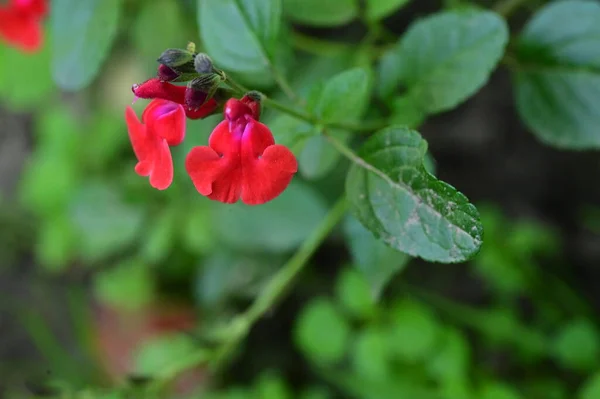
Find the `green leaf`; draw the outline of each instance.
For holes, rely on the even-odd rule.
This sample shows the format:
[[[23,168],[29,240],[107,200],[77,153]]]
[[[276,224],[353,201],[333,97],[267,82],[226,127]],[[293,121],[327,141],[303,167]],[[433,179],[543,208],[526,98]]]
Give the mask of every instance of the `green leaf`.
[[[583,385],[578,394],[577,399],[595,399],[600,398],[600,372],[598,372],[591,376]]]
[[[404,360],[410,362],[414,362],[428,359],[434,350],[439,337],[439,329],[437,321],[428,309],[417,303],[408,300],[404,300],[395,305],[392,310],[392,322],[388,338],[389,348],[395,355]]]
[[[371,21],[375,21],[384,18],[388,16],[407,4],[411,0],[366,0],[366,15],[367,19]]]
[[[247,73],[268,72],[269,66],[275,64],[278,52],[277,46],[281,28],[281,0],[198,0],[198,22],[202,38],[206,51],[214,60],[218,66],[227,70]]]
[[[134,43],[141,56],[148,61],[154,61],[160,56],[162,52],[168,48],[183,48],[186,44],[186,39],[185,22],[179,2],[170,0],[155,0],[148,2],[144,2],[141,10],[135,21],[133,28],[133,35]],[[151,63],[152,67],[156,68],[157,64]]]
[[[51,52],[49,46],[44,46],[40,51],[33,54],[29,53],[24,53],[18,49],[4,46],[0,44],[0,56],[2,60],[0,64],[0,94],[12,109],[20,109],[33,107],[45,101],[49,96],[54,88],[54,83],[51,76],[50,67]]]
[[[214,233],[227,244],[241,250],[256,252],[260,251],[283,252],[291,250],[299,245],[322,220],[327,212],[325,204],[321,197],[310,187],[295,180],[278,198],[260,206],[249,206],[239,203],[233,205],[213,203],[212,215],[214,222]]]
[[[54,272],[60,272],[65,270],[76,253],[77,237],[71,224],[69,219],[61,214],[56,214],[42,224],[39,234],[40,234],[35,243],[35,249],[36,257],[42,266],[47,270]]]
[[[378,298],[389,281],[393,276],[403,270],[410,259],[408,255],[391,248],[375,238],[371,232],[365,228],[353,217],[349,216],[344,223],[344,231],[351,255],[353,260],[354,266],[362,272],[369,282],[371,289],[371,293],[374,298]]]
[[[439,381],[444,385],[451,386],[456,382],[461,382],[468,380],[468,376],[470,363],[470,348],[468,340],[460,330],[449,329],[444,331],[441,346],[436,352],[434,356],[429,359],[428,368],[432,377]]]
[[[105,270],[101,270],[95,277],[94,282],[94,290],[96,298],[105,304],[119,309],[136,310],[150,303],[154,296],[154,284],[151,272],[147,266],[139,260],[135,259],[130,259],[122,262],[115,266]]]
[[[122,0],[52,0],[51,5],[51,14],[50,21],[53,53],[52,62],[52,75],[59,86],[66,90],[79,90],[90,84],[100,70],[111,49],[113,41],[116,36]]]
[[[598,331],[590,321],[583,319],[573,321],[562,327],[554,341],[553,350],[554,355],[562,366],[568,369],[583,370],[585,371],[593,369],[598,363],[598,356],[600,353],[600,343],[598,337]]]
[[[322,363],[334,363],[340,361],[345,354],[349,342],[350,330],[346,321],[334,305],[328,299],[320,298],[312,301],[304,308],[298,319],[294,333],[296,343],[308,357],[317,362]]]
[[[424,158],[427,151],[427,145],[418,132],[402,127],[389,127],[377,133],[367,140],[358,153],[359,158],[351,168],[346,181],[346,192],[351,205],[351,210],[360,222],[376,236],[389,246],[413,256],[417,256],[426,260],[450,263],[465,261],[474,255],[481,247],[483,230],[477,210],[466,197],[448,184],[438,180],[426,171],[423,165]]]
[[[80,192],[74,196],[70,205],[70,215],[73,223],[78,229],[80,235],[82,256],[89,261],[96,261],[128,246],[138,235],[143,219],[142,210],[138,207],[130,205],[124,202],[119,193],[115,192],[112,187],[104,184],[91,182],[81,188]]]
[[[309,180],[315,180],[324,177],[335,168],[341,157],[340,153],[328,143],[326,139],[320,135],[316,135],[307,139],[304,144],[304,147],[298,156],[299,170],[302,176]],[[346,141],[350,137],[345,131],[341,140]]]
[[[157,214],[153,220],[145,239],[141,251],[141,255],[144,260],[151,263],[157,263],[165,260],[178,238],[179,219],[176,207],[167,208],[161,213]]]
[[[520,395],[510,387],[501,383],[491,382],[486,384],[481,388],[481,392],[477,397],[481,399],[519,399],[523,397]]]
[[[516,101],[519,112],[525,123],[542,142],[558,147],[568,149],[600,148],[600,134],[597,128],[600,123],[600,105],[597,100],[600,95],[600,60],[597,49],[600,45],[600,5],[597,1],[577,0],[552,2],[540,10],[525,27],[517,43],[514,79]]]
[[[197,352],[197,346],[191,338],[185,335],[179,334],[169,334],[154,338],[142,344],[134,355],[134,367],[136,372],[141,375],[147,376],[160,375],[167,369],[178,363],[192,353]]]
[[[344,269],[339,277],[337,278],[335,287],[337,298],[347,311],[359,318],[369,318],[375,311],[375,306],[374,299],[367,281],[359,272],[351,269]]]
[[[212,231],[213,227],[210,221],[210,207],[195,203],[186,208],[186,218],[184,224],[183,243],[188,251],[197,254],[207,254],[213,251],[216,243],[216,239]]]
[[[355,121],[361,118],[365,111],[369,103],[369,94],[371,87],[371,76],[370,72],[363,68],[354,68],[336,75],[328,80],[323,87],[320,95],[316,96],[314,103],[309,103],[308,106],[319,120],[326,123]]]
[[[387,346],[387,337],[384,331],[374,327],[368,327],[361,331],[355,340],[352,355],[352,363],[355,373],[360,376],[375,381],[385,381],[389,376],[391,370],[390,357],[390,353]]]
[[[267,372],[262,374],[255,383],[254,390],[254,397],[262,399],[291,399],[292,395],[289,388],[286,386],[285,382],[280,375],[273,372]]]
[[[493,12],[468,9],[441,12],[415,22],[388,56],[384,58],[382,69],[386,70],[385,80],[389,83],[400,81],[419,108],[428,113],[436,113],[454,108],[476,92],[486,83],[491,73],[501,58],[508,40],[509,32],[505,21]]]
[[[343,25],[348,23],[358,16],[359,9],[358,0],[284,0],[284,12],[294,21],[306,25],[321,27]]]

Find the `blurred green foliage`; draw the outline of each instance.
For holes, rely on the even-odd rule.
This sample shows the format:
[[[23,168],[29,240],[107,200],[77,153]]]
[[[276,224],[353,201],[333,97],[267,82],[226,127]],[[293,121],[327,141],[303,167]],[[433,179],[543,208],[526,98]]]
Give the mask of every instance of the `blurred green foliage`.
[[[14,199],[2,192],[0,245],[7,265],[27,251],[36,259],[33,275],[85,291],[61,311],[61,324],[78,331],[68,345],[58,338],[43,309],[17,301],[14,311],[44,360],[31,374],[50,397],[89,399],[159,398],[155,384],[186,365],[211,361],[211,349],[235,335],[236,316],[265,291],[270,280],[324,220],[335,200],[342,196],[349,163],[319,132],[321,127],[266,107],[262,120],[270,126],[278,143],[288,145],[299,158],[299,175],[279,198],[259,207],[214,203],[198,195],[184,170],[184,158],[191,147],[204,144],[221,115],[187,123],[187,140],[173,151],[176,174],[172,187],[159,193],[134,172],[135,161],[123,121],[123,109],[133,99],[128,86],[154,75],[156,59],[166,47],[182,47],[190,38],[245,83],[267,91],[273,99],[285,98],[267,64],[275,65],[304,102],[306,112],[328,122],[346,123],[381,115],[396,123],[416,128],[430,115],[456,107],[483,85],[502,54],[509,35],[505,20],[490,12],[443,13],[418,20],[401,38],[379,23],[408,5],[406,0],[258,1],[250,5],[253,15],[241,14],[238,0],[160,1],[92,2],[103,10],[80,21],[74,6],[82,3],[60,0],[66,13],[49,23],[58,28],[59,49],[27,55],[1,45],[0,96],[4,108],[27,122],[28,152]],[[381,242],[353,216],[347,215],[301,275],[290,301],[268,311],[260,323],[270,328],[233,351],[241,360],[186,396],[207,399],[520,399],[600,399],[600,337],[597,314],[586,298],[566,282],[562,234],[544,222],[510,217],[494,204],[478,204],[486,240],[479,254],[466,265],[456,265],[462,282],[472,279],[479,296],[470,300],[457,295],[450,279],[438,287],[436,274],[427,270],[427,284],[413,284],[406,274],[431,266]],[[597,143],[587,135],[598,110],[590,104],[598,80],[595,62],[577,53],[595,44],[598,10],[590,1],[573,0],[550,6],[530,23],[517,46],[517,62],[557,66],[567,89],[550,91],[552,101],[558,92],[572,93],[574,98],[538,103],[543,90],[532,84],[543,80],[556,89],[545,68],[516,72],[517,104],[529,127],[545,141],[573,147]],[[117,349],[128,361],[128,372],[111,379],[115,366],[97,360],[121,337],[120,324],[111,324],[92,311],[99,308],[152,331]],[[378,39],[351,43],[329,41],[315,32],[312,37],[288,22],[310,27],[339,27],[359,18]],[[157,313],[166,304],[191,309],[194,327],[183,332],[176,322]],[[597,206],[581,209],[581,223],[594,233],[600,232]],[[558,7],[574,7],[574,15],[589,10],[581,29],[573,18],[556,24]],[[434,159],[419,153],[419,175],[433,186]],[[8,398],[32,397],[21,381],[7,376]],[[329,133],[347,146],[362,143],[365,139],[340,127]],[[86,24],[88,37],[76,37],[69,22]],[[539,37],[546,41],[542,59],[530,42]],[[403,161],[411,157],[411,148],[400,146],[394,150]],[[92,45],[105,30],[118,39],[110,53],[111,37]],[[448,43],[451,27],[460,26],[459,40]],[[390,164],[389,176],[413,166]],[[542,113],[565,119],[547,126]],[[573,33],[577,41],[565,50],[563,38]],[[563,140],[555,126],[577,132]],[[371,202],[383,208],[389,198],[371,197]],[[72,94],[59,91],[56,82],[64,89],[89,88]],[[385,220],[394,226],[402,225],[391,212]],[[441,227],[431,219],[418,228]],[[39,377],[41,369],[52,369],[52,376]],[[139,115],[145,104],[142,100],[133,106]],[[265,23],[280,14],[284,22]],[[389,144],[380,143],[378,151],[388,151]],[[112,338],[99,336],[103,326]],[[404,193],[387,196],[397,201]],[[84,354],[73,355],[72,346]]]

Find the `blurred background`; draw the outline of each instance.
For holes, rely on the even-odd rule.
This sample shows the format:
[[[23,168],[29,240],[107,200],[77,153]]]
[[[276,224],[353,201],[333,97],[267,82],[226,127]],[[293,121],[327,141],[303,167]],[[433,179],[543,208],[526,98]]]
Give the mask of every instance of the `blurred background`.
[[[201,48],[193,0],[124,1],[116,42],[98,77],[84,91],[62,92],[51,79],[49,45],[30,55],[4,44],[0,45],[0,391],[2,397],[22,398],[88,390],[86,398],[127,396],[97,396],[125,383],[139,384],[204,343],[205,334],[245,309],[272,275],[291,256],[342,193],[348,163],[330,150],[294,148],[301,159],[301,172],[281,198],[256,208],[216,204],[197,194],[182,165],[189,148],[204,144],[220,116],[187,123],[187,140],[173,151],[176,177],[170,189],[160,192],[134,173],[135,162],[123,118],[125,107],[134,101],[130,86],[156,75],[156,59],[166,48],[183,47],[191,39]],[[452,265],[432,264],[400,254],[376,242],[355,220],[348,217],[318,251],[283,302],[255,325],[234,362],[214,380],[198,367],[181,376],[169,397],[242,398],[538,399],[600,398],[599,268],[600,256],[600,189],[593,178],[600,173],[598,152],[567,152],[543,145],[524,126],[517,115],[509,73],[500,66],[485,87],[455,110],[428,118],[418,129],[429,143],[437,175],[463,192],[480,209],[486,237],[481,253],[468,263]],[[335,47],[335,43],[359,43],[367,28],[356,20],[335,27],[317,28],[294,22],[290,37],[297,59],[288,72],[295,90],[305,94],[309,84],[363,62],[354,46]],[[413,20],[459,1],[414,1],[382,20],[390,34],[399,36]],[[264,118],[280,143],[288,140],[285,118],[269,109]],[[511,28],[518,30],[540,1],[533,1],[511,18]],[[313,39],[332,41],[331,51],[311,51]],[[277,96],[268,83],[241,77],[243,81]],[[148,101],[140,100],[134,106],[139,116]]]

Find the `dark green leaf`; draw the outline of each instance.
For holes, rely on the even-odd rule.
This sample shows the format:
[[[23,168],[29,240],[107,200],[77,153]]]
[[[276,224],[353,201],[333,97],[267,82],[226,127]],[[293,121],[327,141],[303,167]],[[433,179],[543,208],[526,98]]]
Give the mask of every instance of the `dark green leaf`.
[[[39,236],[35,243],[35,248],[36,256],[41,265],[51,272],[60,272],[69,266],[69,262],[73,259],[76,252],[77,238],[69,219],[61,214],[55,214],[40,227]]]
[[[358,16],[359,9],[357,0],[284,0],[284,12],[293,20],[302,24],[314,26],[332,26],[343,25],[351,21]]]
[[[162,336],[156,337],[142,344],[136,351],[134,357],[135,371],[142,375],[160,375],[170,368],[179,363],[185,358],[198,351],[197,346],[190,337],[180,334],[168,334]]]
[[[391,248],[375,238],[371,232],[365,228],[353,217],[348,217],[344,224],[344,230],[354,265],[358,269],[365,275],[371,287],[371,292],[374,297],[378,298],[388,282],[393,276],[401,271],[407,264],[410,259],[408,255]]]
[[[428,113],[436,113],[451,109],[458,105],[479,90],[487,81],[491,73],[501,58],[508,40],[508,29],[504,20],[493,12],[469,9],[442,12],[415,22],[393,50],[384,58],[380,67],[385,71],[385,82],[389,84],[400,82],[406,89],[419,108]],[[384,92],[389,93],[391,89],[385,88]]]
[[[203,42],[208,54],[212,57],[218,66],[227,70],[249,73],[268,73],[269,65],[274,65],[276,60],[281,26],[281,0],[198,0],[198,22]]]
[[[258,378],[255,384],[254,391],[254,397],[262,399],[291,399],[292,395],[289,388],[286,386],[285,382],[281,376],[272,372],[264,373]]]
[[[50,23],[52,31],[52,47],[53,51],[52,66],[53,77],[59,86],[66,90],[78,90],[84,88],[95,78],[108,55],[117,32],[118,22],[122,0],[52,0],[51,5],[51,14]]]
[[[411,0],[366,0],[366,16],[368,20],[378,20],[390,15],[400,8],[407,4]]]
[[[478,251],[482,242],[483,230],[476,207],[468,202],[467,198],[451,186],[437,179],[426,171],[423,165],[427,145],[418,132],[402,127],[390,127],[377,133],[366,142],[358,153],[359,158],[351,168],[346,181],[346,189],[352,211],[359,221],[377,237],[391,247],[413,256],[417,256],[427,260],[451,263],[467,260]]]
[[[481,399],[520,399],[523,397],[517,393],[514,389],[507,385],[501,383],[491,382],[486,384],[481,388],[481,392],[477,397]]]
[[[315,299],[305,307],[297,320],[295,332],[295,340],[297,345],[302,349],[306,356],[320,363],[333,363],[341,360],[345,353],[349,341],[350,331],[347,322],[333,304],[326,299]]]
[[[326,213],[326,208],[322,199],[310,187],[295,180],[280,196],[268,203],[258,206],[249,206],[239,203],[233,205],[227,204],[213,204],[214,233],[228,244],[242,250],[258,252],[259,251],[284,252],[292,249],[299,245],[322,220]]]
[[[597,54],[600,43],[600,5],[597,1],[579,0],[552,2],[537,13],[524,29],[518,43],[514,79],[517,105],[520,115],[531,130],[544,142],[558,147],[571,149],[600,148],[600,104],[597,100],[600,96],[600,59]]]

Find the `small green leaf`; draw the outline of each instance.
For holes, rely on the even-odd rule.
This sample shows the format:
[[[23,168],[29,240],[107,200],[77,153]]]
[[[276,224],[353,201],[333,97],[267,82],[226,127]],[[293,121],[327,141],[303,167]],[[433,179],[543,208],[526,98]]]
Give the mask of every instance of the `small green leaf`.
[[[593,375],[584,383],[579,392],[577,398],[580,399],[595,399],[600,398],[600,372]]]
[[[468,375],[470,363],[470,347],[467,339],[461,331],[452,329],[449,329],[443,333],[441,345],[434,356],[429,359],[428,368],[432,377],[441,382],[443,385],[450,386],[458,381],[462,382],[468,379]]]
[[[197,254],[209,254],[214,248],[216,241],[212,230],[212,226],[210,214],[210,208],[203,204],[195,203],[186,208],[186,218],[184,224],[183,243],[188,251]]]
[[[385,381],[389,376],[391,370],[390,357],[390,353],[387,346],[387,337],[384,331],[373,327],[363,329],[356,338],[352,354],[352,363],[355,373],[360,376],[373,381]]]
[[[600,103],[596,100],[600,95],[600,59],[597,54],[600,43],[600,3],[589,0],[552,1],[535,14],[524,29],[518,41],[514,80],[516,101],[519,112],[524,121],[542,142],[561,148],[571,149],[600,148],[600,134],[597,128],[600,124]]]
[[[554,341],[553,350],[555,356],[562,366],[568,369],[582,370],[587,371],[594,368],[598,363],[598,357],[600,353],[600,343],[598,337],[598,332],[594,325],[587,320],[583,319],[573,321],[562,327]]]
[[[61,214],[56,214],[42,224],[39,234],[40,234],[35,243],[35,248],[36,256],[41,265],[46,269],[53,272],[60,272],[69,266],[69,262],[73,259],[76,252],[77,238],[69,219]]]
[[[396,304],[392,310],[392,321],[389,338],[388,337],[389,349],[400,358],[406,361],[411,362],[421,361],[427,359],[434,350],[439,337],[439,329],[437,321],[428,309],[417,303],[405,300]]]
[[[94,291],[97,299],[106,304],[119,309],[136,310],[150,303],[154,296],[154,284],[151,272],[145,264],[136,259],[130,259],[108,269],[100,271],[95,277],[94,282]]]
[[[160,375],[167,369],[177,364],[190,355],[190,353],[194,353],[198,350],[196,345],[190,337],[180,334],[169,334],[154,338],[142,344],[134,355],[134,366],[136,373],[146,376]]]
[[[402,127],[390,127],[373,135],[363,146],[358,154],[360,158],[351,168],[346,181],[346,190],[351,206],[351,210],[360,222],[387,245],[413,256],[417,256],[426,260],[450,263],[465,261],[474,255],[481,247],[483,230],[477,210],[466,197],[448,184],[438,180],[426,171],[423,165],[427,145],[418,132]]]
[[[371,21],[375,21],[383,18],[388,16],[407,4],[411,0],[366,0],[366,15],[367,19]]]
[[[386,72],[385,78],[388,83],[399,82],[405,87],[409,95],[415,100],[418,107],[428,113],[436,113],[454,108],[476,92],[486,83],[491,73],[503,55],[509,34],[506,21],[493,12],[468,9],[441,12],[417,21],[409,29],[389,56],[385,57],[382,66]]]
[[[344,230],[354,265],[358,269],[362,272],[369,282],[371,288],[371,292],[374,298],[378,298],[390,279],[396,274],[402,271],[410,259],[408,255],[391,248],[375,238],[371,232],[364,227],[353,217],[349,216],[344,223]]]
[[[96,261],[126,247],[138,236],[143,219],[142,211],[139,207],[130,205],[124,202],[120,195],[110,186],[100,183],[91,182],[81,188],[80,192],[73,197],[70,206],[70,212],[71,220],[78,229],[80,235],[81,253],[85,260]]]
[[[485,384],[481,389],[480,393],[477,397],[481,399],[520,399],[523,397],[520,395],[510,387],[501,383],[491,382]]]
[[[284,13],[294,21],[306,25],[321,27],[343,25],[349,23],[358,16],[359,7],[357,0],[284,0]]]
[[[317,362],[322,363],[334,363],[341,360],[345,354],[347,346],[349,342],[350,330],[347,322],[333,304],[328,299],[320,298],[312,301],[304,308],[298,319],[294,333],[296,343],[308,357]]]
[[[369,94],[371,86],[371,74],[366,70],[362,68],[354,68],[336,75],[328,80],[323,87],[322,91],[313,104],[309,103],[308,106],[319,120],[323,122],[342,122],[355,121],[361,118],[365,111],[369,103]]]
[[[281,30],[281,0],[198,0],[198,23],[205,48],[218,66],[231,71],[249,73],[268,73],[269,65],[275,65],[278,52],[279,37]]]
[[[163,261],[169,254],[174,244],[178,238],[177,234],[178,230],[178,219],[177,208],[173,207],[165,209],[162,213],[156,215],[145,237],[141,251],[141,255],[144,260],[153,263],[157,263]]]
[[[254,390],[254,397],[262,399],[291,399],[292,395],[281,376],[273,372],[268,372],[262,374],[255,383]]]
[[[300,244],[321,221],[326,213],[326,207],[324,201],[312,188],[295,180],[279,197],[263,205],[253,207],[238,203],[233,205],[229,204],[212,204],[214,207],[212,212],[214,233],[227,244],[239,249],[256,252],[260,251],[283,252],[291,250]]]
[[[359,318],[368,318],[375,312],[374,299],[367,281],[359,272],[351,269],[344,269],[338,278],[335,287],[337,298],[347,311]]]
[[[96,76],[109,53],[117,33],[119,16],[122,0],[54,0],[50,3],[51,7],[50,25],[52,32],[52,47],[53,51],[52,66],[53,77],[59,86],[66,90],[79,90],[88,85]]]
[[[40,51],[33,54],[29,53],[24,53],[18,49],[4,46],[0,43],[0,58],[3,60],[0,64],[0,94],[3,100],[7,102],[10,107],[16,110],[20,109],[33,107],[43,102],[48,98],[55,86],[52,77],[50,70],[50,66],[51,52],[49,46],[44,46]]]
[[[401,125],[413,128],[416,128],[424,122],[427,116],[425,111],[418,106],[417,101],[408,95],[403,96],[399,96],[393,99],[391,105],[392,117],[391,115],[390,121],[392,124]]]

